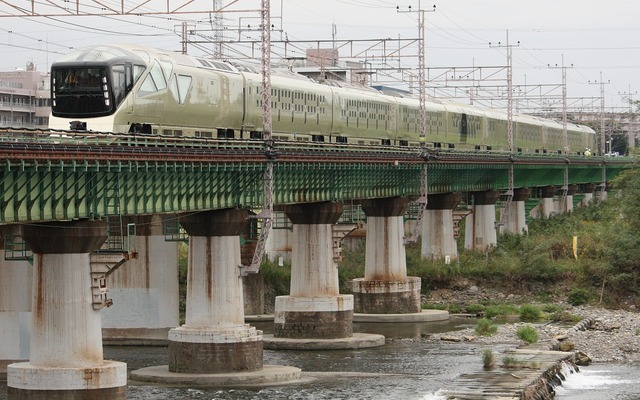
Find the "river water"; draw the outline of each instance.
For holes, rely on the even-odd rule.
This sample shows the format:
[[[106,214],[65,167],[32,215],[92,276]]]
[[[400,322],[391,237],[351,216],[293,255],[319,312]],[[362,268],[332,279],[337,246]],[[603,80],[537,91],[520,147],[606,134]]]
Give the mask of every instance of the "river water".
[[[423,400],[442,400],[441,391],[460,374],[482,371],[482,352],[485,347],[469,343],[434,343],[418,340],[421,336],[469,327],[476,321],[464,319],[453,319],[449,322],[433,323],[374,324],[354,324],[354,332],[383,333],[389,340],[385,346],[369,349],[325,351],[264,351],[264,364],[295,366],[314,377],[314,381],[297,385],[248,390],[230,390],[191,388],[183,387],[177,388],[129,383],[127,390],[127,400],[173,400],[177,399],[210,400],[285,400],[336,400],[340,399]],[[640,399],[640,365],[617,365],[601,364],[582,368],[580,373],[569,375],[563,386],[557,389],[558,399],[577,400],[623,400]],[[167,364],[167,347],[107,346],[104,358],[126,362],[130,371],[147,366]],[[271,323],[253,323],[268,334],[271,330]],[[0,388],[0,400],[6,400],[6,383],[2,382]],[[506,347],[494,349],[498,353]]]

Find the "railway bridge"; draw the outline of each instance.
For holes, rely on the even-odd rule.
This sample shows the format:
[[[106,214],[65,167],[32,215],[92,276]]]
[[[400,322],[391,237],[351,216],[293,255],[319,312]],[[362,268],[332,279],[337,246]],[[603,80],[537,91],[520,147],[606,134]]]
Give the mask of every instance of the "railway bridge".
[[[275,215],[285,215],[292,225],[291,243],[292,275],[290,295],[276,298],[273,339],[336,341],[353,338],[353,314],[420,314],[420,279],[406,275],[404,222],[412,201],[419,202],[423,256],[456,257],[454,231],[457,214],[467,216],[465,246],[483,251],[496,242],[496,228],[521,233],[530,214],[546,215],[569,210],[578,202],[605,195],[606,183],[628,165],[628,159],[541,154],[533,155],[404,147],[359,146],[305,142],[211,139],[0,129],[0,220],[4,252],[0,270],[0,361],[18,360],[7,367],[9,397],[14,399],[125,398],[126,364],[102,359],[102,328],[169,327],[169,364],[162,377],[202,375],[217,377],[258,372],[258,383],[295,378],[296,370],[273,369],[262,363],[263,334],[245,323],[242,276],[253,272],[249,261],[241,259],[241,245],[269,224],[264,204],[273,204]],[[339,294],[336,261],[339,257],[337,226],[360,209],[367,220],[365,277],[353,281],[353,295]],[[178,222],[189,237],[189,273],[185,324],[177,327],[177,246],[166,241],[172,227],[177,232]],[[109,308],[116,293],[122,304]],[[504,216],[496,220],[496,207],[502,207]],[[265,192],[265,187],[273,187],[272,197]]]

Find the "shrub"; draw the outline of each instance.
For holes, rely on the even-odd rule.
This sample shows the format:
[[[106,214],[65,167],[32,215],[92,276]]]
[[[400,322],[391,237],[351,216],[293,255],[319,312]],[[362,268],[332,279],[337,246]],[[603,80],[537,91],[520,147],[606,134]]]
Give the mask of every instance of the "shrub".
[[[493,318],[499,316],[507,316],[517,314],[518,310],[515,306],[507,304],[503,304],[499,305],[492,305],[486,307],[485,314],[486,318]]]
[[[486,308],[484,305],[480,304],[470,304],[466,306],[465,305],[465,310],[467,313],[474,314],[478,314],[484,312]]]
[[[567,300],[570,304],[574,306],[578,306],[587,303],[589,298],[589,293],[586,289],[580,288],[574,288],[569,292]]]
[[[495,367],[495,356],[492,350],[490,349],[485,349],[483,352],[483,358],[482,356],[483,362],[483,367],[486,369],[491,369]]]
[[[555,304],[545,304],[542,308],[543,311],[550,314],[558,313],[564,311],[564,309],[562,306]]]
[[[579,316],[570,313],[566,311],[559,311],[553,313],[549,315],[549,320],[555,322],[569,322],[576,323],[583,319]]]
[[[536,343],[538,340],[538,334],[534,327],[530,325],[526,325],[522,326],[517,329],[517,336],[521,339],[528,343]]]
[[[505,355],[502,360],[502,366],[506,368],[514,368],[520,365],[521,363],[518,359],[513,356],[507,355]]]
[[[526,304],[519,309],[519,314],[520,320],[525,321],[535,321],[540,319],[542,312],[540,308],[534,305]]]
[[[497,325],[488,319],[482,317],[477,323],[475,327],[475,334],[482,336],[490,336],[496,333],[498,328]]]

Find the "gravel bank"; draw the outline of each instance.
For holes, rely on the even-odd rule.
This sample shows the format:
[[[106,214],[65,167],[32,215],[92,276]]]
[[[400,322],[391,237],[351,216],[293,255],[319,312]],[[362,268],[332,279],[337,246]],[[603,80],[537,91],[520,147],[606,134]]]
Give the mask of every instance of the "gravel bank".
[[[566,308],[569,313],[581,316],[585,320],[589,319],[593,321],[588,329],[580,330],[573,327],[560,326],[554,323],[533,323],[539,335],[539,342],[552,344],[552,339],[560,335],[568,335],[566,340],[575,344],[575,349],[584,352],[595,362],[614,362],[618,363],[627,362],[640,362],[640,313],[621,310],[610,310],[588,306],[579,306]],[[445,338],[456,338],[463,341],[470,339],[475,342],[486,344],[512,344],[516,346],[525,344],[525,342],[518,338],[516,332],[519,327],[527,323],[515,322],[499,325],[497,333],[491,336],[477,336],[472,329],[433,335],[426,339],[430,341],[439,341]]]

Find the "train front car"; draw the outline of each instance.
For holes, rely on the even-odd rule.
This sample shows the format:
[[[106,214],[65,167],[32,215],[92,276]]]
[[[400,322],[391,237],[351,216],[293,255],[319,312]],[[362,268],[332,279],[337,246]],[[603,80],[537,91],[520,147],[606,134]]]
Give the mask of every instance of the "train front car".
[[[129,127],[119,127],[115,122],[115,115],[131,91],[134,83],[141,75],[146,68],[147,63],[138,55],[126,49],[110,46],[99,46],[88,49],[84,49],[68,54],[53,64],[51,70],[51,86],[52,114],[50,118],[49,127],[53,129],[70,130],[89,130],[103,132],[126,131]]]

